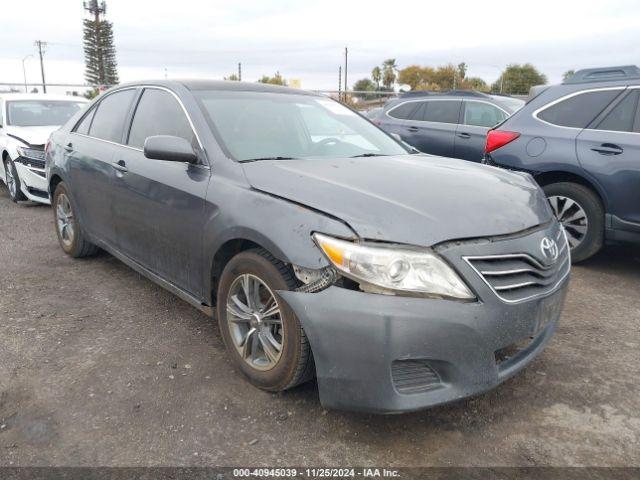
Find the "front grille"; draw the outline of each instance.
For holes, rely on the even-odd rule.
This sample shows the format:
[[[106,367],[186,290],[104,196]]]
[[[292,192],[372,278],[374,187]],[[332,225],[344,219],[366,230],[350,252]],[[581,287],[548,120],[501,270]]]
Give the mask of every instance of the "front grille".
[[[43,160],[38,160],[30,158],[26,158],[22,157],[20,163],[28,167],[36,169],[45,169],[45,161]]]
[[[551,264],[546,264],[529,253],[519,253],[500,255],[466,257],[464,258],[501,300],[512,303],[526,300],[552,292],[570,272],[570,256],[567,242],[561,229],[556,239],[558,247],[558,256],[555,262]]]
[[[399,393],[406,394],[420,393],[441,386],[440,379],[438,375],[425,360],[397,360],[392,362],[392,379],[395,387]]]

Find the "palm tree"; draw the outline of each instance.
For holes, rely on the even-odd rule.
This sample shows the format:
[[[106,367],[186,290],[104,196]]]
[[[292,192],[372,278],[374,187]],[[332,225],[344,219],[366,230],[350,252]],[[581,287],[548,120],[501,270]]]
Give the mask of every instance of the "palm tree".
[[[379,89],[381,78],[382,80],[382,72],[379,66],[377,66],[372,69],[371,76],[372,79],[376,85],[376,89]]]
[[[396,63],[396,59],[388,59],[383,62],[382,67],[382,81],[384,86],[389,89],[392,87],[396,80],[397,75],[396,74],[398,69]]]

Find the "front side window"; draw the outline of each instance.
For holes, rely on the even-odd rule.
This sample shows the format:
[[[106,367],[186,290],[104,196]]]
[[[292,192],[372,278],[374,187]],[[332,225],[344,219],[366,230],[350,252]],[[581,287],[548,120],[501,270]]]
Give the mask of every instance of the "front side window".
[[[94,137],[113,142],[121,142],[124,124],[133,99],[135,95],[135,89],[129,89],[110,94],[100,101],[89,130],[89,135]]]
[[[635,89],[616,105],[595,128],[599,130],[603,130],[625,132],[634,132],[634,123],[638,109],[638,102],[640,95],[640,90]]]
[[[464,118],[463,122],[465,125],[485,127],[489,128],[494,126],[503,121],[508,116],[504,112],[493,105],[483,102],[469,101],[465,101]]]
[[[197,146],[194,133],[185,114],[177,100],[167,91],[149,88],[144,90],[135,112],[129,135],[128,145],[142,149],[147,137],[158,135],[169,135],[184,138],[195,147]]]
[[[391,155],[402,155],[408,153],[407,149],[358,114],[331,99],[307,95],[255,92],[196,91],[195,94],[204,114],[222,146],[235,160],[244,161],[280,157],[289,159]]]
[[[555,125],[582,129],[591,123],[611,102],[616,97],[621,93],[621,90],[600,90],[596,91],[583,93],[570,97],[542,110],[538,114],[538,118]]]
[[[7,102],[7,125],[24,127],[39,126],[58,126],[62,125],[81,109],[84,103],[76,101],[52,100],[13,100]]]
[[[444,123],[450,123],[454,124],[458,122],[461,101],[457,100],[434,100],[425,102],[427,108],[422,111],[422,118],[413,118],[416,120]]]

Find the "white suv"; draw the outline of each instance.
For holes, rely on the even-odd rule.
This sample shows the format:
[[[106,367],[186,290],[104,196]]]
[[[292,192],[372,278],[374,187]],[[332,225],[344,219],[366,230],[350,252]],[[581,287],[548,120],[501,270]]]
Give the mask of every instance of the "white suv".
[[[40,94],[3,94],[0,98],[0,151],[1,155],[0,170],[0,177],[7,185],[11,198],[15,202],[26,200],[50,204],[47,186],[45,168],[44,148],[50,134],[65,122],[88,102],[84,98],[60,95]]]

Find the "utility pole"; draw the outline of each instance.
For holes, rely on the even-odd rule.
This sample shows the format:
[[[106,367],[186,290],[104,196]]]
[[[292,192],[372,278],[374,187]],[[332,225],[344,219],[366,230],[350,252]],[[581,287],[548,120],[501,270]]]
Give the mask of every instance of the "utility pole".
[[[238,65],[238,81],[242,81],[242,75],[241,62],[239,62]]]
[[[339,66],[339,70],[338,75],[339,73],[338,90],[338,100],[341,101],[342,101],[342,66]]]
[[[24,79],[24,83],[25,93],[28,93],[27,79],[26,76],[25,61],[29,58],[34,56],[30,54],[29,54],[22,59],[23,75]]]
[[[46,50],[46,47],[47,43],[43,41],[39,40],[38,39],[35,43],[36,47],[37,45],[39,55],[42,81],[43,93],[46,93],[46,88],[44,68],[43,59],[43,55]]]
[[[344,88],[345,102],[347,99],[348,85],[347,81],[348,65],[348,49],[349,48],[345,47],[345,59],[344,80]]]

